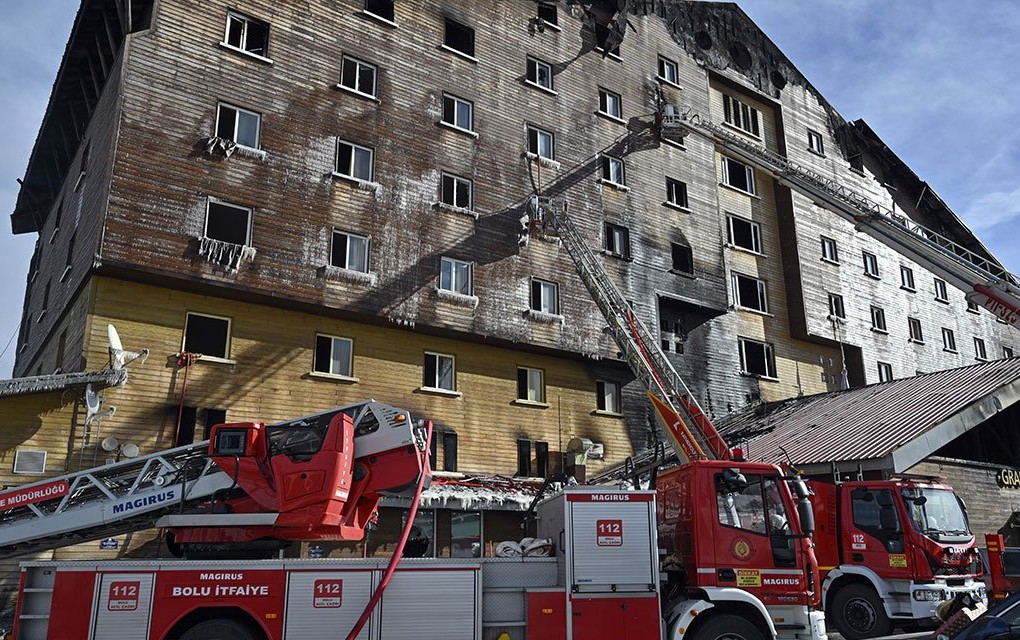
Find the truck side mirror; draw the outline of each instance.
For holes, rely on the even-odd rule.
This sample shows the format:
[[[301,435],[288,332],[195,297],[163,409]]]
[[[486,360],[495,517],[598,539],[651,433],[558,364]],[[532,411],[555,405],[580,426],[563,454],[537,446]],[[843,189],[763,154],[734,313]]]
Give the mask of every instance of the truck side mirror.
[[[745,476],[738,470],[734,468],[728,468],[723,470],[720,474],[716,475],[716,488],[719,493],[731,493],[743,491],[747,487],[748,483]]]
[[[808,535],[812,535],[815,530],[814,513],[810,499],[805,498],[800,500],[795,504],[801,525],[802,533]]]

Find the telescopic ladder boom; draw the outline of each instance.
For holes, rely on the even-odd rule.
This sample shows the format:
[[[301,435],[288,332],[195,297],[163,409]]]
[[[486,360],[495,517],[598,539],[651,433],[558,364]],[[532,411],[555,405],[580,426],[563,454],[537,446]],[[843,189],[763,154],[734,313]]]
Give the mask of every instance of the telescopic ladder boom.
[[[934,231],[924,227],[827,177],[709,122],[690,110],[679,113],[668,104],[660,119],[663,131],[691,132],[704,137],[735,158],[771,175],[782,184],[809,198],[818,206],[838,214],[850,221],[859,229],[963,290],[968,300],[983,306],[1006,322],[1016,327],[1020,324],[1020,280],[995,261],[985,257]]]

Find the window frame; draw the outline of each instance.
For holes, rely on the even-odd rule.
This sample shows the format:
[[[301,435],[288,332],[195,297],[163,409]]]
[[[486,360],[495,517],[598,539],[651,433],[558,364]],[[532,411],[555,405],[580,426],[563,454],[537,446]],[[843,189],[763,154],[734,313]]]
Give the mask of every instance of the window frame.
[[[395,23],[395,3],[391,0],[365,0],[363,8],[363,12],[370,15],[392,24]],[[389,15],[384,15],[378,11],[373,9],[378,8],[378,6],[369,8],[371,3],[379,3],[384,2],[388,3]]]
[[[622,415],[622,401],[621,386],[618,382],[601,379],[596,379],[596,411],[602,413],[606,413],[614,415]]]
[[[527,147],[529,153],[539,158],[551,161],[555,161],[555,134],[552,132],[533,125],[527,125]],[[548,151],[549,155],[543,155],[542,150],[542,141],[545,137],[548,141]],[[532,144],[534,139],[534,145]]]
[[[934,300],[938,302],[945,303],[949,303],[948,290],[946,281],[936,277],[933,279],[935,294]]]
[[[473,60],[477,60],[475,56],[476,48],[476,32],[474,27],[461,22],[449,16],[444,16],[444,30],[443,47],[450,51]],[[470,35],[466,50],[460,46],[466,43],[458,43],[457,41]]]
[[[624,226],[605,221],[603,230],[604,234],[604,242],[603,244],[605,252],[614,256],[626,259],[630,259],[630,242],[629,229]],[[623,246],[617,246],[618,243]]]
[[[723,174],[723,184],[730,188],[749,195],[757,197],[755,177],[755,173],[753,167],[727,156],[722,156]],[[734,179],[732,166],[743,168],[746,187],[735,184],[731,181]]]
[[[443,112],[441,123],[450,128],[467,133],[476,134],[474,126],[474,103],[449,92],[443,92]],[[462,111],[460,107],[465,104],[467,108],[467,126],[462,126],[461,121]],[[447,120],[448,116],[453,120]]]
[[[973,339],[975,354],[975,359],[983,362],[988,361],[986,344],[983,338],[975,336]]]
[[[188,328],[191,317],[193,316],[222,321],[226,322],[225,342],[222,356],[202,353],[201,360],[207,360],[225,362],[231,362],[230,355],[232,343],[232,318],[205,313],[186,311],[186,315],[182,333],[181,350],[182,353],[187,352],[188,332]]]
[[[920,318],[908,317],[908,341],[917,344],[925,344],[922,324]]]
[[[525,403],[545,405],[547,396],[546,392],[545,369],[517,365],[516,396],[517,403]],[[532,394],[532,374],[537,374],[538,385],[536,393]],[[525,373],[524,385],[522,388],[522,372]],[[522,398],[522,390],[525,392]],[[532,395],[538,396],[532,399]]]
[[[845,301],[843,295],[829,292],[828,295],[829,317],[841,320],[846,320],[846,312]]]
[[[693,248],[688,244],[680,242],[670,242],[671,256],[671,271],[682,274],[694,276],[694,259]],[[683,269],[678,263],[681,256],[690,264],[690,270]]]
[[[354,375],[353,368],[353,339],[341,336],[317,332],[315,335],[316,339],[316,343],[313,352],[312,372],[317,374],[333,376],[347,379],[351,379]],[[333,371],[333,366],[335,358],[336,348],[338,340],[347,344],[346,372],[341,372]],[[318,368],[319,344],[320,339],[328,339],[330,352],[329,359],[326,365],[326,371]]]
[[[730,245],[736,248],[758,255],[764,255],[761,233],[761,227],[760,223],[732,214],[727,213],[727,229],[728,235],[727,239]],[[751,231],[751,245],[757,245],[757,248],[750,248],[739,244],[736,240],[736,234],[734,228],[734,222],[739,222],[747,225]]]
[[[826,262],[837,265],[840,264],[839,257],[838,246],[835,239],[825,236],[820,236],[822,249],[821,255],[821,259]]]
[[[614,187],[626,187],[626,168],[624,159],[606,154],[601,154],[600,158],[601,170],[601,181],[604,183]]]
[[[252,246],[252,232],[254,213],[253,208],[237,204],[217,198],[212,197],[208,197],[207,201],[206,214],[203,226],[203,236],[221,242],[227,242],[233,244],[240,244],[220,238],[214,238],[209,235],[209,221],[213,206],[227,208],[245,212],[247,217],[245,233],[245,242],[241,243],[241,246]]]
[[[1014,352],[1012,347],[1002,346],[1003,359],[1006,359],[1014,357]]]
[[[676,61],[658,54],[658,60],[657,79],[673,86],[679,87],[679,66]],[[664,71],[672,67],[673,78],[670,78]]]
[[[536,57],[530,55],[526,57],[526,73],[525,82],[540,89],[550,92],[555,93],[555,82],[552,67],[552,65]],[[540,80],[542,76],[539,70],[544,68],[546,72],[548,80],[548,84],[543,84]]]
[[[353,56],[344,53],[341,58],[341,70],[340,79],[338,86],[346,91],[368,98],[377,99],[378,81],[378,66]],[[371,91],[367,92],[363,91],[359,88],[362,75],[362,68],[369,68],[372,72]],[[355,66],[354,87],[344,83],[347,75],[346,70],[348,62]]]
[[[546,25],[558,31],[561,27],[559,27],[557,5],[553,2],[537,2],[537,19]],[[552,11],[552,21],[550,21],[549,9]]]
[[[877,363],[878,378],[880,383],[890,382],[894,380],[892,365],[889,363],[878,361]]]
[[[609,90],[602,87],[598,87],[599,99],[599,107],[597,113],[603,116],[619,121],[623,121],[622,110],[622,98],[621,94]]]
[[[334,162],[334,175],[343,178],[355,181],[361,183],[374,183],[374,148],[357,144],[337,137],[335,142],[337,142]],[[367,178],[356,175],[355,171],[358,165],[357,160],[357,151],[368,152],[368,169],[369,175]],[[340,170],[341,150],[342,147],[349,147],[350,160],[345,170],[346,172]]]
[[[684,181],[667,176],[666,179],[666,199],[665,204],[686,211],[690,211],[688,185]],[[678,193],[681,197],[677,198]]]
[[[956,345],[954,330],[946,327],[942,327],[943,350],[952,353],[958,353]]]
[[[358,234],[334,227],[331,236],[329,259],[329,265],[349,271],[364,273],[370,273],[370,256],[371,240],[370,236]],[[364,269],[354,268],[350,267],[351,261],[352,238],[364,242]],[[336,264],[334,260],[336,249],[335,245],[338,235],[345,236],[345,259],[343,265]]]
[[[731,283],[733,291],[734,308],[764,314],[769,314],[769,310],[767,288],[766,280],[731,271]],[[742,294],[741,280],[747,281],[754,284],[757,291],[756,301],[759,306],[753,306],[749,304],[745,304],[744,296]]]
[[[916,292],[915,282],[913,269],[904,265],[900,265],[901,284],[900,288],[910,292]]]
[[[821,133],[811,129],[807,129],[807,140],[808,144],[807,147],[809,151],[823,157],[825,156],[824,147],[824,142]]]
[[[422,389],[432,391],[452,393],[457,393],[457,383],[456,360],[455,355],[425,350],[424,355],[422,381]],[[439,385],[443,381],[440,379],[441,373],[440,362],[449,360],[450,373],[451,379],[448,383],[452,386],[449,388]],[[434,359],[434,379],[430,381],[427,377],[429,368],[428,362],[430,357]],[[431,382],[436,384],[427,384]]]
[[[738,348],[740,359],[741,374],[774,380],[778,380],[778,376],[776,368],[774,345],[770,343],[740,336],[738,336]],[[748,361],[746,349],[748,345],[753,345],[762,348],[762,359],[765,365],[765,373],[759,373],[748,370]]]
[[[220,135],[220,127],[223,109],[234,110],[234,123],[232,135],[227,139],[239,146],[247,148],[260,150],[262,127],[262,114],[238,106],[227,102],[217,102],[216,117],[214,128],[216,137],[225,138]],[[242,114],[249,116],[254,116],[256,125],[255,130],[255,137],[254,144],[247,144],[238,140],[238,130],[241,120],[240,115]]]
[[[888,332],[884,308],[873,305],[871,307],[871,316],[872,330],[881,333],[888,333]]]
[[[864,274],[872,278],[881,279],[877,255],[866,251],[862,251],[862,255],[864,266]]]
[[[269,55],[270,23],[246,15],[229,9],[226,14],[226,18],[224,36],[221,45],[232,50],[264,60],[269,60]],[[263,51],[260,53],[247,47],[247,43],[250,23],[255,23],[264,27],[265,31],[265,35],[263,45]],[[234,19],[242,23],[242,27],[240,39],[240,43],[235,45],[230,42],[231,19]]]
[[[440,271],[438,285],[438,289],[460,295],[469,296],[473,296],[473,274],[474,264],[473,262],[461,260],[447,256],[441,256],[440,263]],[[466,292],[458,289],[456,285],[460,271],[458,267],[466,267]],[[448,280],[450,287],[444,286],[444,280]],[[447,265],[451,266],[448,273],[446,269]]]
[[[473,197],[473,180],[462,176],[444,171],[441,173],[440,186],[440,202],[447,206],[472,211],[474,206]],[[466,198],[467,202],[466,206],[458,203],[461,189],[458,187],[464,187],[466,190]],[[448,193],[447,184],[449,182],[452,193]]]
[[[758,139],[762,139],[760,117],[760,113],[758,109],[726,93],[723,93],[724,123],[748,135]]]
[[[530,286],[529,309],[535,312],[556,315],[560,315],[560,304],[558,292],[558,283],[540,278],[532,277]],[[543,294],[547,288],[551,289],[553,305],[551,310],[542,308],[546,297]],[[536,308],[536,299],[539,305]]]

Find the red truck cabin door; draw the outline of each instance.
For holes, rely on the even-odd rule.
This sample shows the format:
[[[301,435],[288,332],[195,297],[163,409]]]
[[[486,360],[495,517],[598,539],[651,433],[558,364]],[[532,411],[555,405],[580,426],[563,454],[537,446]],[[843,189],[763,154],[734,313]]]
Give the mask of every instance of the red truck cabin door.
[[[842,541],[844,563],[867,566],[883,577],[909,579],[911,575],[905,543],[905,536],[895,494],[891,488],[869,487],[865,484],[843,492],[843,513],[848,515],[843,520],[845,534]]]

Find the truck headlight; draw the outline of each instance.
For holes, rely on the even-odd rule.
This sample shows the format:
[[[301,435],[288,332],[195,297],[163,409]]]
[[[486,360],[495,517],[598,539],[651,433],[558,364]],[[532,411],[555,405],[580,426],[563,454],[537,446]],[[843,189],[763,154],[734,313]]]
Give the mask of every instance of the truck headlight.
[[[945,599],[945,595],[942,590],[930,589],[921,589],[913,591],[913,598],[918,601],[941,601]]]

